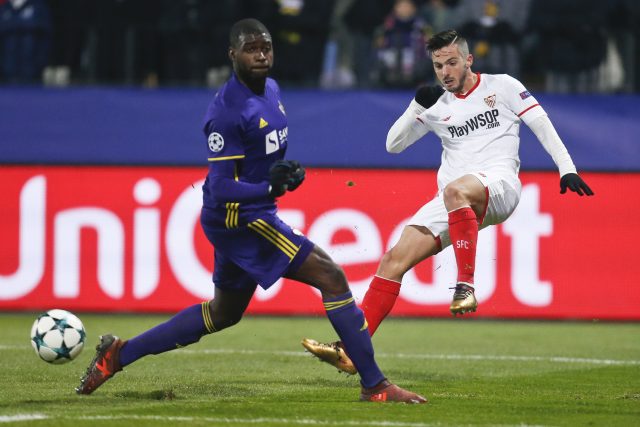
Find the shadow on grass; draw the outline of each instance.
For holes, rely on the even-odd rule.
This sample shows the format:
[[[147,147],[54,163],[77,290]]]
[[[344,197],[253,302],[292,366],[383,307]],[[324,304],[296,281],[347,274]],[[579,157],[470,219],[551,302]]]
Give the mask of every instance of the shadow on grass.
[[[134,399],[139,400],[146,400],[169,401],[174,400],[178,398],[176,394],[173,389],[166,389],[164,390],[156,390],[148,392],[127,391],[114,393],[114,396],[118,398]]]
[[[12,408],[16,406],[46,406],[50,404],[55,406],[64,405],[72,405],[82,403],[84,399],[90,399],[93,397],[87,396],[75,396],[77,397],[62,398],[54,398],[30,399],[8,403],[0,403],[0,408]],[[164,390],[157,390],[146,392],[127,391],[114,393],[112,397],[129,399],[142,400],[169,401],[179,399],[173,389],[166,389]],[[104,394],[100,397],[105,398]]]

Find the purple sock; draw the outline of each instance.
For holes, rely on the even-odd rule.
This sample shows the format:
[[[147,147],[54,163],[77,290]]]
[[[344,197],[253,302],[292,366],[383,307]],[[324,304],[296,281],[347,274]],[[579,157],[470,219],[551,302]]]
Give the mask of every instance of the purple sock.
[[[343,343],[347,352],[357,369],[361,377],[361,382],[362,386],[368,388],[373,387],[385,379],[374,359],[374,351],[363,312],[357,307],[350,291],[334,298],[323,299],[324,306],[328,317]]]
[[[151,354],[157,354],[185,346],[199,341],[201,337],[209,333],[215,332],[211,319],[209,308],[209,302],[204,302],[184,309],[167,321],[127,341],[120,351],[120,363],[122,367],[128,365],[144,356]]]

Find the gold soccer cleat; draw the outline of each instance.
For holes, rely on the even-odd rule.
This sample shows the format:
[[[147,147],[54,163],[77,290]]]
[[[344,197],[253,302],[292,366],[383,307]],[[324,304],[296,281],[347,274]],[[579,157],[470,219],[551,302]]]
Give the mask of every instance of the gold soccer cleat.
[[[463,314],[476,311],[478,304],[474,294],[474,288],[466,283],[457,283],[455,287],[450,289],[455,289],[452,304],[451,302],[450,309],[452,315],[457,316],[457,314]]]
[[[357,370],[353,363],[344,350],[342,343],[340,341],[327,344],[316,341],[311,339],[305,338],[302,342],[303,347],[314,356],[327,363],[335,367],[340,371],[344,372],[351,375],[355,375]]]

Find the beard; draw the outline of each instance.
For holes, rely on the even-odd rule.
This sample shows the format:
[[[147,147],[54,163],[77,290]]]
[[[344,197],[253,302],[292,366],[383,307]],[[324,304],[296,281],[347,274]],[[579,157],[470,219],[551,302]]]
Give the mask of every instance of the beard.
[[[465,66],[461,77],[458,85],[452,88],[447,90],[452,93],[461,93],[466,82],[467,76],[467,70],[470,68],[467,66]]]

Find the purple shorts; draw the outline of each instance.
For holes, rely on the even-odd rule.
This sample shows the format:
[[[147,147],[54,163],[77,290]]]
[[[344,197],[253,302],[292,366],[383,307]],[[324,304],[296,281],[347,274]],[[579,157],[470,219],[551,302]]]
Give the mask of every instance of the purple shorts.
[[[267,214],[244,225],[236,228],[215,227],[211,226],[204,209],[201,218],[201,223],[205,234],[214,247],[215,253],[213,280],[216,287],[228,290],[237,290],[252,287],[257,283],[266,290],[280,278],[290,271],[296,271],[306,259],[313,249],[314,244],[303,235],[296,232],[276,215],[272,214]]]

